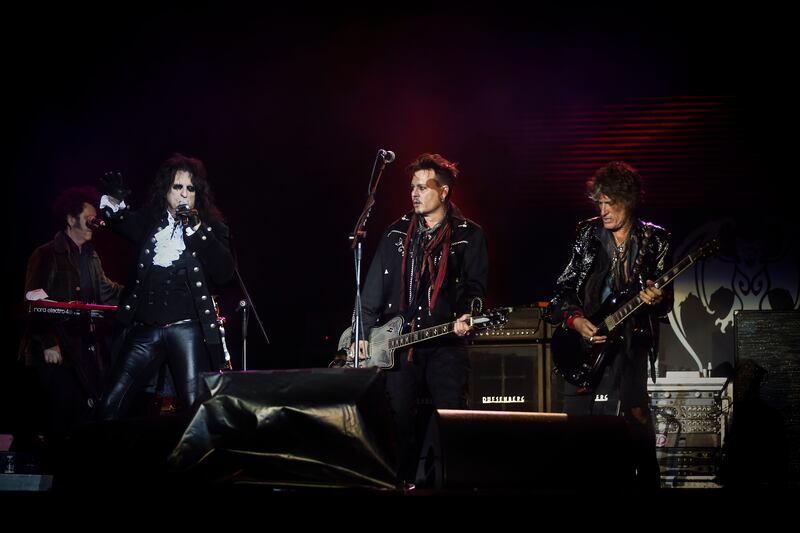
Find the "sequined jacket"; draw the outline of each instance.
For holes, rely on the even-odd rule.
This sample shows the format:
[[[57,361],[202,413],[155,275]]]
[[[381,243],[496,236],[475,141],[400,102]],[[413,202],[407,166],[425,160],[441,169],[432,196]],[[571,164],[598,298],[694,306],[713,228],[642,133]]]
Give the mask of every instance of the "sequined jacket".
[[[585,282],[593,267],[601,249],[600,232],[604,230],[600,217],[594,217],[578,224],[569,262],[557,280],[555,294],[545,313],[545,319],[554,325],[559,324],[576,312],[583,312]],[[664,228],[638,219],[631,230],[633,242],[638,250],[644,242],[645,249],[639,269],[639,274],[634,281],[638,290],[643,290],[646,280],[655,280],[662,276],[672,265],[670,236]],[[649,310],[651,336],[657,336],[657,331],[651,319],[655,316],[664,316],[672,309],[673,295],[671,284],[663,288],[664,297],[660,304]]]

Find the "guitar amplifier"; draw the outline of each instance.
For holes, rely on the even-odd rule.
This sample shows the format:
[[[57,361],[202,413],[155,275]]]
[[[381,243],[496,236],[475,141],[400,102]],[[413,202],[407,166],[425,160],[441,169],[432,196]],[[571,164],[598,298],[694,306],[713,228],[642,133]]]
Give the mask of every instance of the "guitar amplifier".
[[[544,344],[473,344],[468,347],[471,366],[469,389],[470,393],[469,408],[475,410],[542,412],[546,410],[545,395],[545,357]]]
[[[554,327],[542,320],[542,313],[548,302],[538,302],[534,305],[513,307],[505,325],[500,329],[481,332],[471,337],[469,349],[472,368],[470,382],[470,408],[476,410],[495,410],[541,412],[562,412],[562,396],[563,380],[553,374],[552,358],[549,343]]]
[[[535,305],[525,306],[514,306],[509,314],[507,321],[502,327],[478,332],[471,336],[470,343],[475,344],[519,343],[545,342],[545,323],[542,319],[542,312],[547,302],[541,302]]]
[[[667,372],[667,377],[658,379],[657,383],[647,383],[656,425],[656,452],[661,471],[662,485],[672,487],[717,488],[722,446],[728,429],[733,387],[731,381],[724,378],[701,377],[699,372]]]

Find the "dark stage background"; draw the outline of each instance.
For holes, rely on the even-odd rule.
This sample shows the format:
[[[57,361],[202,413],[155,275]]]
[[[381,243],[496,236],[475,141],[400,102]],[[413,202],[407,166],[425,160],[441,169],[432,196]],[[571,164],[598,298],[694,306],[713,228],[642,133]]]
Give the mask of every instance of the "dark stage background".
[[[398,160],[386,168],[368,226],[365,272],[381,230],[410,206],[405,166],[420,152],[433,151],[460,163],[463,175],[453,195],[465,214],[486,227],[491,252],[490,305],[519,305],[549,299],[554,280],[564,266],[575,221],[593,215],[582,186],[593,170],[611,159],[625,159],[640,167],[648,193],[644,216],[671,229],[678,243],[700,224],[731,216],[754,235],[782,233],[797,225],[785,208],[796,203],[795,175],[784,162],[793,152],[796,102],[790,85],[788,15],[725,10],[702,12],[658,5],[652,14],[621,10],[556,10],[529,5],[528,12],[437,7],[370,10],[370,16],[352,10],[264,11],[249,7],[194,5],[157,9],[134,5],[89,13],[73,7],[11,12],[5,22],[17,31],[3,36],[8,167],[4,168],[11,239],[4,262],[8,307],[22,299],[26,257],[58,229],[49,209],[60,188],[95,183],[106,170],[120,170],[135,192],[130,203],[139,206],[159,164],[176,150],[205,160],[216,197],[232,228],[241,272],[273,343],[267,346],[252,320],[248,348],[250,368],[324,367],[332,357],[339,334],[349,323],[354,290],[353,262],[347,237],[364,203],[373,156],[380,147],[396,151]],[[100,232],[95,240],[108,274],[123,282],[132,253],[124,241]],[[229,316],[229,341],[237,369],[241,350],[240,320],[233,310],[241,295],[235,282],[223,292],[223,313]],[[14,334],[3,337],[4,369],[14,360],[20,323],[12,321]]]

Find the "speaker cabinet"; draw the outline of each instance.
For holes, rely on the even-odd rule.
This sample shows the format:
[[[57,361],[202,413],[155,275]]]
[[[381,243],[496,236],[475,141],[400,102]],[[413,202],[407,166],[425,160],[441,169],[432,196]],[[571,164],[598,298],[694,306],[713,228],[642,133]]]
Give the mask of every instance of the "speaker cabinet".
[[[469,346],[469,354],[471,365],[471,370],[469,387],[470,397],[469,408],[475,410],[508,411],[523,411],[534,412],[546,410],[545,393],[545,354],[544,345],[539,343],[529,344],[476,344]]]
[[[417,485],[438,489],[470,490],[475,489],[574,492],[630,488],[635,476],[629,433],[623,418],[608,416],[572,416],[556,413],[437,410],[431,420],[423,444],[416,479]]]
[[[727,453],[724,472],[729,483],[750,486],[763,485],[800,488],[800,313],[796,311],[766,311],[744,310],[734,313],[736,365],[734,379],[734,398],[731,430],[726,443]]]

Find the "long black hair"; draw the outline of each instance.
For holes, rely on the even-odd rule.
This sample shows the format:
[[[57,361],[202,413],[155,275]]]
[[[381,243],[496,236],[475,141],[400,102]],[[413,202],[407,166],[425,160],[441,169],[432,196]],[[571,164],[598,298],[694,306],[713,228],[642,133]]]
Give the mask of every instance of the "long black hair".
[[[195,207],[198,211],[201,220],[215,219],[220,221],[224,220],[222,214],[216,206],[211,192],[206,169],[204,163],[199,159],[190,157],[176,152],[170,158],[163,162],[157,172],[156,177],[150,189],[148,204],[153,210],[153,215],[159,219],[163,216],[167,206],[167,195],[173,185],[175,174],[179,171],[187,171],[191,176],[192,184],[195,188]]]

